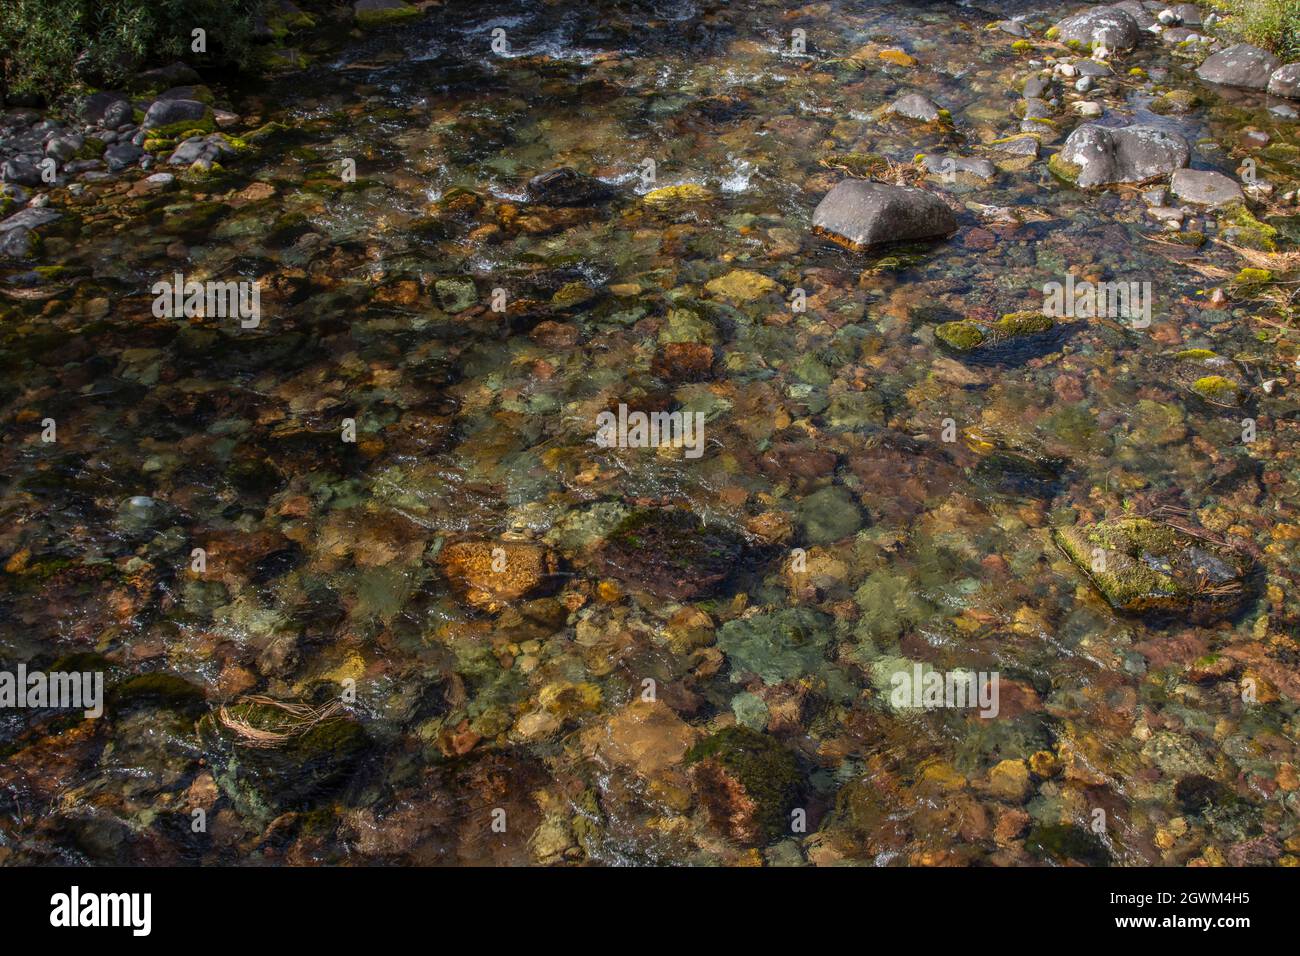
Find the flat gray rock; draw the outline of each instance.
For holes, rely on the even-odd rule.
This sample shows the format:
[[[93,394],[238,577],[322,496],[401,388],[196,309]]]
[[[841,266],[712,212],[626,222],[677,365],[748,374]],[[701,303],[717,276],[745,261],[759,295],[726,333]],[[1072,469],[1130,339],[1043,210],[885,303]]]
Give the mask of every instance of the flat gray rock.
[[[967,175],[984,180],[991,180],[997,175],[997,167],[991,162],[984,159],[945,155],[926,154],[922,161],[928,172],[941,176]]]
[[[824,198],[813,213],[813,228],[856,250],[862,250],[882,243],[944,237],[957,231],[957,222],[950,208],[933,194],[922,189],[851,179],[840,182]]]
[[[1171,177],[1170,188],[1173,195],[1186,202],[1213,207],[1222,206],[1244,201],[1244,195],[1237,182],[1219,172],[1183,168],[1175,171]]]
[[[29,229],[34,229],[60,219],[62,214],[54,210],[42,207],[33,208],[29,207],[12,215],[0,222],[0,234],[20,228]]]
[[[940,117],[940,108],[932,100],[920,93],[910,93],[901,97],[889,105],[886,109],[886,113],[900,116],[922,122],[936,122]]]
[[[1139,43],[1140,27],[1130,12],[1117,6],[1100,6],[1081,11],[1058,22],[1056,28],[1059,41],[1080,43],[1086,47],[1102,46],[1111,51],[1122,51],[1132,49]]]
[[[1031,134],[1025,134],[1007,139],[1003,141],[989,144],[989,148],[1008,154],[1022,156],[1038,156],[1040,151],[1040,143],[1038,138]]]
[[[1190,158],[1190,149],[1185,139],[1178,135],[1155,127],[1137,126],[1110,128],[1094,124],[1083,124],[1072,132],[1055,158],[1078,167],[1077,186],[1088,188],[1117,183],[1141,182],[1168,174],[1187,165]]]
[[[1281,65],[1279,60],[1270,53],[1252,45],[1243,43],[1231,46],[1208,57],[1197,70],[1197,75],[1205,81],[1227,86],[1249,89],[1264,90],[1269,84],[1271,76]]]

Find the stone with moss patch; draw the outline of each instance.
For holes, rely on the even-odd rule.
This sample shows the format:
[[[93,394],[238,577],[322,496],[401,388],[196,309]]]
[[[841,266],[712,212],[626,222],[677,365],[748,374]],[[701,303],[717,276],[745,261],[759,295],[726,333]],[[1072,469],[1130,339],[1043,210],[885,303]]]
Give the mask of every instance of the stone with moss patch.
[[[1190,386],[1193,392],[1206,401],[1212,404],[1224,407],[1236,407],[1241,404],[1244,398],[1243,391],[1237,383],[1221,375],[1209,375],[1196,379]]]
[[[358,0],[353,6],[354,15],[358,24],[364,28],[375,28],[419,17],[421,13],[419,9],[400,0]]]
[[[239,812],[265,821],[287,810],[308,808],[341,787],[370,744],[362,724],[335,707],[316,708],[253,696],[218,709],[204,717],[198,724],[199,739],[207,753],[217,783]]]
[[[742,726],[732,726],[724,729],[695,745],[685,756],[701,800],[713,824],[735,841],[745,845],[763,845],[788,831],[788,815],[798,796],[801,780],[798,763],[793,753],[772,737]]]
[[[1277,229],[1257,219],[1243,204],[1234,206],[1219,213],[1218,223],[1224,239],[1234,244],[1261,251],[1275,251],[1276,245]]]
[[[1150,518],[1126,517],[1085,525],[1054,529],[1054,539],[1070,559],[1087,574],[1108,603],[1117,610],[1137,614],[1178,614],[1200,623],[1229,614],[1243,602],[1250,559],[1226,545]]]
[[[969,353],[984,349],[992,349],[1055,329],[1055,321],[1049,316],[1035,311],[1022,311],[1004,315],[996,322],[985,324],[966,319],[941,324],[935,328],[935,336],[944,345],[955,352]]]
[[[713,198],[713,193],[706,187],[693,183],[661,187],[644,195],[643,199],[646,204],[656,208],[670,208],[676,206],[709,201]]]

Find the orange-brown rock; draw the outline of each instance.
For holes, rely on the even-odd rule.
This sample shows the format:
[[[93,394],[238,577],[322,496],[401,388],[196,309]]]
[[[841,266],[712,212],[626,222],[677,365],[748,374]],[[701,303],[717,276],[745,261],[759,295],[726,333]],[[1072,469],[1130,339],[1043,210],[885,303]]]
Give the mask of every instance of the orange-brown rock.
[[[481,540],[455,542],[445,547],[439,555],[438,561],[455,590],[472,606],[495,610],[520,599],[540,587],[557,569],[554,555],[542,546],[528,542]]]

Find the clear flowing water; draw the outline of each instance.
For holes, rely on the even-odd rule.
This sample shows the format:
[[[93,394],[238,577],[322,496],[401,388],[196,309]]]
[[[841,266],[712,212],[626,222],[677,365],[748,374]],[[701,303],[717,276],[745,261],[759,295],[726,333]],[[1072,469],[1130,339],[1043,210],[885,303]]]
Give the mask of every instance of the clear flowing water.
[[[1223,243],[1170,242],[1134,187],[1086,193],[987,145],[1016,131],[1023,80],[1060,48],[986,28],[994,20],[1023,15],[1037,37],[1072,7],[1029,3],[610,4],[599,18],[578,4],[514,3],[436,9],[412,25],[366,35],[302,74],[231,92],[232,106],[261,136],[213,177],[158,195],[116,185],[58,197],[67,218],[48,233],[41,274],[10,272],[2,294],[0,663],[105,672],[109,706],[97,721],[44,710],[6,711],[0,729],[0,861],[817,864],[1294,863],[1300,853],[1296,798],[1295,402],[1285,384],[1297,358],[1274,299],[1208,295],[1251,263]],[[1232,173],[1248,154],[1279,193],[1296,187],[1300,136],[1262,97],[1206,88],[1174,49],[1149,40],[1099,82],[1104,124],[1154,123],[1194,143],[1193,166]],[[1114,609],[1051,533],[1124,514],[1187,527],[1254,559],[1237,607],[1207,620],[1182,606],[1157,617]],[[952,205],[961,228],[952,239],[852,253],[811,233],[812,208],[846,173],[848,154],[877,154]],[[1045,285],[1077,280],[1151,282],[1151,325],[1075,317],[1032,350],[956,355],[934,338],[941,322],[1041,309]],[[259,281],[262,321],[155,317],[153,284],[179,272],[192,279]],[[600,446],[597,415],[618,408],[702,414],[703,450]],[[914,670],[996,674],[998,711],[899,704],[894,676]],[[613,187],[613,198],[574,207],[530,202],[529,178],[568,165]],[[1196,395],[1181,350],[1224,356],[1243,401],[1226,407]],[[1002,166],[991,182],[916,173],[917,153],[987,156]],[[907,92],[922,92],[951,113],[951,123],[920,125],[878,113]],[[1298,221],[1272,209],[1278,249],[1294,248]],[[1181,114],[1163,107],[1168,90],[1192,90],[1198,101]],[[1050,147],[1078,121],[1062,109]]]

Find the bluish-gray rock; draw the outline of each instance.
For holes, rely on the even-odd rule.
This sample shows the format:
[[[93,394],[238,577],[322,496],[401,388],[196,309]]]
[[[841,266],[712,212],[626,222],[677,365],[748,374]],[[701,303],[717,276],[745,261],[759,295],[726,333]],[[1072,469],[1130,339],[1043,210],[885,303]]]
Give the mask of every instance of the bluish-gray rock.
[[[164,127],[183,122],[200,122],[207,116],[208,106],[196,100],[170,99],[168,100],[156,100],[149,108],[142,124],[145,129]]]
[[[1050,164],[1056,171],[1083,189],[1117,183],[1137,183],[1167,175],[1186,166],[1190,158],[1190,149],[1185,139],[1177,134],[1156,127],[1138,126],[1110,128],[1094,124],[1083,124],[1073,131]]]
[[[1272,73],[1268,83],[1267,90],[1270,94],[1295,99],[1300,99],[1300,62],[1283,65]]]
[[[812,225],[815,230],[842,244],[859,251],[882,243],[944,237],[957,231],[957,222],[950,208],[934,195],[922,189],[851,179],[840,182],[821,201],[813,214]]]
[[[1237,182],[1218,172],[1207,170],[1179,169],[1173,173],[1170,184],[1171,192],[1180,199],[1186,202],[1213,207],[1217,207],[1244,202],[1244,196],[1241,188]]]
[[[1140,29],[1132,14],[1116,6],[1100,6],[1078,12],[1056,23],[1059,40],[1066,43],[1078,43],[1088,48],[1100,45],[1109,51],[1123,51],[1133,49],[1139,43]]]
[[[1203,80],[1221,85],[1240,88],[1262,90],[1268,87],[1271,76],[1281,65],[1279,60],[1269,52],[1249,44],[1239,43],[1213,54],[1206,59],[1197,70],[1197,75]]]

